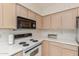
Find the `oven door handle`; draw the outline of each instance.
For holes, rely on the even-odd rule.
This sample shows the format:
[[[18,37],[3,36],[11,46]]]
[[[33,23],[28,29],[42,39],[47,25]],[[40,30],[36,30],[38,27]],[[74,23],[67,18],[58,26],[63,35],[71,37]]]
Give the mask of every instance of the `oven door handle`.
[[[41,45],[43,43],[40,43],[40,44],[24,52],[25,53],[26,53],[37,47]]]

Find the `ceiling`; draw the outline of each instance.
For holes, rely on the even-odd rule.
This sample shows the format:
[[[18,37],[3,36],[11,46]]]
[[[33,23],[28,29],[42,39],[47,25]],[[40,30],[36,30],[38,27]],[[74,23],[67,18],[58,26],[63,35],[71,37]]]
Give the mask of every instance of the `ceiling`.
[[[68,9],[72,8],[79,7],[79,3],[19,3],[22,5],[26,7],[39,14],[43,16],[46,15],[53,13],[54,13]]]

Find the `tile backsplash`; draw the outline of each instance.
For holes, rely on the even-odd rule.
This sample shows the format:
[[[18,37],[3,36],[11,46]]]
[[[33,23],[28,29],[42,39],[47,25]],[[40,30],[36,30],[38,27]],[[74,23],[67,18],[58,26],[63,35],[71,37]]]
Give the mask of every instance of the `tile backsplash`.
[[[68,30],[70,31],[67,30],[63,31],[59,31],[47,30],[42,30],[41,32],[41,36],[44,37],[48,37],[48,34],[57,34],[57,39],[70,40],[75,40],[75,31]]]
[[[39,38],[41,37],[48,38],[48,34],[57,34],[57,39],[70,40],[74,40],[75,38],[75,32],[73,31],[65,31],[61,32],[63,31],[59,31],[47,30],[30,30],[32,29],[28,30],[30,29],[26,30],[21,29],[19,30],[14,30],[16,31],[6,29],[4,30],[5,29],[0,29],[0,42],[3,42],[1,43],[5,42],[4,43],[7,42],[8,42],[8,35],[11,34],[18,34],[29,33],[33,33],[33,37],[36,38],[40,37]]]
[[[16,31],[5,29],[0,29],[0,42],[4,43],[3,42],[5,43],[6,42],[7,44],[8,40],[8,36],[11,34],[20,34],[29,33],[33,33],[33,37],[36,37],[41,36],[37,33],[41,33],[37,30],[30,30],[32,29],[28,30],[22,30],[24,29],[18,30],[14,30]]]

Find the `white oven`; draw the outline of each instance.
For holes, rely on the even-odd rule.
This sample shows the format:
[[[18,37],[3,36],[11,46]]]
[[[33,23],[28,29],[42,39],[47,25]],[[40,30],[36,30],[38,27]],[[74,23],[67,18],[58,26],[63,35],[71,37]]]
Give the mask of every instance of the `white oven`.
[[[40,44],[36,46],[35,46],[30,49],[26,51],[26,50],[23,51],[23,55],[26,56],[41,56],[42,55],[41,52],[41,44]]]

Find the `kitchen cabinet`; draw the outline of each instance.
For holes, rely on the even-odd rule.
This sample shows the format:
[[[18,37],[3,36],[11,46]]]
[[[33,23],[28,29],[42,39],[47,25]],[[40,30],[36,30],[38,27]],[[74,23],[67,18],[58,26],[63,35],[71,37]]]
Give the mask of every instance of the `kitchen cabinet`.
[[[0,14],[2,18],[2,26],[0,28],[10,28],[10,29],[16,29],[16,4],[13,3],[4,3],[2,4],[2,9],[1,10],[2,10],[2,15]],[[1,7],[0,8],[1,8]],[[1,11],[0,11],[1,12]]]
[[[42,56],[48,56],[48,41],[46,40],[44,40],[42,44]]]
[[[35,14],[36,16],[36,14],[30,10],[28,10],[28,18],[34,20],[36,20]]]
[[[77,54],[78,52],[74,50],[66,49],[64,48],[62,51],[62,55],[65,56],[77,56]]]
[[[44,16],[43,19],[43,29],[50,29],[51,27],[51,20],[50,22],[51,18],[50,15],[46,15],[48,16]]]
[[[2,10],[2,4],[0,2],[0,28],[4,27],[2,26],[3,24],[2,13],[3,8]]]
[[[74,30],[76,26],[75,23],[76,25],[76,20],[77,12],[77,8],[68,10],[62,12],[62,28],[65,29],[70,30]]]
[[[43,48],[42,53],[43,51],[43,56],[78,56],[78,46],[76,46],[68,44],[57,42],[49,41],[45,40],[44,42],[43,40]]]
[[[23,56],[23,51],[21,51],[17,53],[12,56]]]
[[[79,8],[77,8],[77,11],[79,17]]]
[[[78,46],[67,44],[63,44],[62,47],[63,47],[62,54],[64,56],[78,56]]]
[[[51,29],[57,30],[61,30],[62,29],[62,25],[61,21],[62,23],[61,17],[61,13],[54,13],[56,14],[51,14]]]
[[[36,28],[38,29],[42,29],[42,16],[41,16],[37,14],[36,15]]]
[[[61,56],[62,55],[61,50],[62,52],[62,48],[58,46],[53,45],[49,43],[49,54],[47,55],[52,56]]]
[[[17,16],[19,16],[27,18],[29,17],[27,15],[28,9],[23,6],[22,6],[18,4],[17,3],[17,8],[16,6],[17,12]]]
[[[60,48],[61,44],[54,42],[50,42],[49,40],[48,49],[48,53],[49,51],[48,55],[51,56],[61,56],[62,54],[62,50],[61,46]]]

